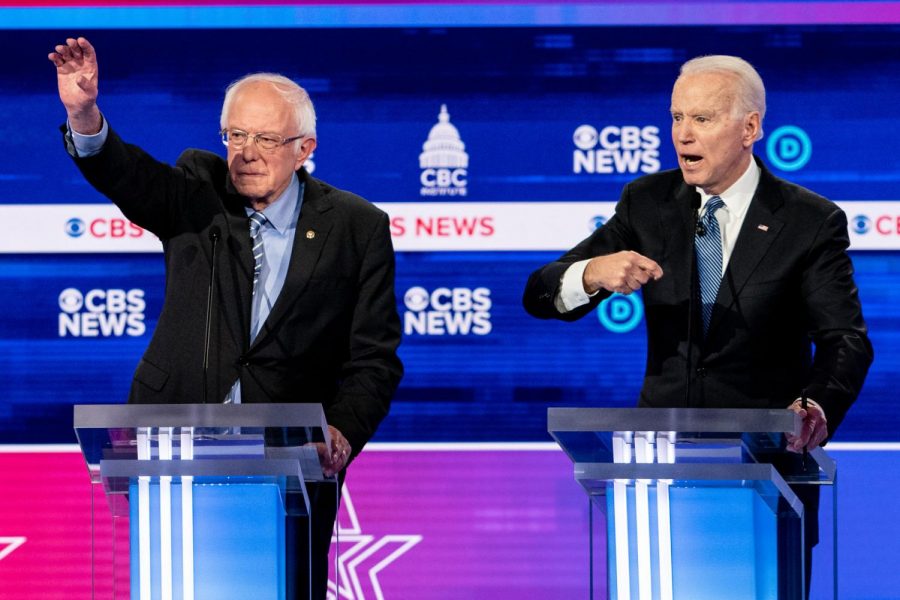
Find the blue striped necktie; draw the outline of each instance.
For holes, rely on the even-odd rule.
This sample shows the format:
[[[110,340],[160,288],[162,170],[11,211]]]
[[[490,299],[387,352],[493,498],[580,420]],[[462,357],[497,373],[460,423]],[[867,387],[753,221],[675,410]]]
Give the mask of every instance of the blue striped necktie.
[[[268,219],[260,212],[253,212],[249,218],[249,227],[251,240],[252,252],[254,258],[253,295],[256,295],[260,275],[262,268],[264,255],[263,240],[261,229]]]
[[[719,196],[713,196],[707,201],[705,214],[701,219],[701,229],[704,235],[696,234],[696,257],[699,275],[702,314],[704,329],[704,334],[708,331],[715,301],[722,278],[722,243],[719,223],[715,216],[716,211],[726,205]]]

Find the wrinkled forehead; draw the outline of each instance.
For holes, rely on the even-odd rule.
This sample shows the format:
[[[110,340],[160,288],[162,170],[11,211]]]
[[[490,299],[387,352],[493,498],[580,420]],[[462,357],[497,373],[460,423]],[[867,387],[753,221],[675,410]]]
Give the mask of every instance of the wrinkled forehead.
[[[738,78],[731,73],[716,71],[700,73],[681,75],[676,81],[673,87],[671,105],[673,111],[689,113],[700,111],[730,112],[734,106],[738,96]]]

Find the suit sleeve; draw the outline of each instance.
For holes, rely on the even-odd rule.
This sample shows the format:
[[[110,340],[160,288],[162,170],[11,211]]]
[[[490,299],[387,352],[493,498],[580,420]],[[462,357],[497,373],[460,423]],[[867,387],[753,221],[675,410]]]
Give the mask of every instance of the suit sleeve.
[[[836,207],[824,221],[807,256],[807,263],[802,273],[801,288],[806,304],[809,331],[815,346],[815,353],[806,391],[808,396],[822,405],[828,419],[829,437],[833,434],[859,393],[874,355],[863,317],[857,287],[854,281],[852,264],[846,251],[849,246],[846,216]]]
[[[631,227],[631,208],[632,202],[630,186],[626,186],[616,207],[614,216],[584,240],[556,260],[536,270],[529,276],[523,296],[523,306],[528,313],[537,318],[546,319],[554,318],[566,321],[573,321],[579,319],[593,310],[598,304],[612,294],[604,289],[591,298],[590,302],[564,314],[558,310],[555,304],[555,300],[559,293],[563,274],[575,262],[626,250],[636,250],[635,236]]]
[[[124,142],[110,126],[106,141],[99,153],[86,157],[78,157],[69,147],[70,141],[66,135],[67,149],[85,178],[94,188],[115,203],[128,219],[153,233],[162,240],[172,237],[176,232],[176,224],[183,212],[184,200],[190,196],[190,187],[198,182],[186,175],[184,170],[158,161],[138,147]]]
[[[358,282],[358,297],[352,318],[349,342],[349,359],[341,366],[341,382],[336,403],[328,407],[326,417],[329,423],[341,431],[351,444],[354,457],[369,440],[388,411],[391,398],[403,374],[403,368],[397,352],[401,337],[401,329],[394,290],[395,262],[387,215],[381,213],[372,231],[364,254]]]

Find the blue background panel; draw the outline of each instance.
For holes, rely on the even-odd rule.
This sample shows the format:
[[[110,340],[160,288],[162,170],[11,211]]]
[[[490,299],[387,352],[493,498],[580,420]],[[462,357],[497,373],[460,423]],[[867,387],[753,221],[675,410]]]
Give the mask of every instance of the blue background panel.
[[[642,379],[646,348],[642,315],[631,313],[635,306],[620,296],[617,307],[605,306],[606,326],[596,312],[574,323],[533,320],[520,305],[526,276],[538,266],[555,258],[555,253],[523,252],[449,252],[445,253],[402,253],[398,256],[397,297],[401,320],[421,319],[421,312],[439,313],[432,320],[454,319],[463,324],[456,333],[422,334],[415,327],[407,330],[400,351],[407,370],[388,417],[375,436],[378,441],[477,441],[546,440],[546,407],[550,406],[634,406]],[[5,392],[1,406],[0,437],[4,442],[72,442],[71,407],[74,403],[125,402],[133,370],[146,346],[161,309],[164,284],[162,255],[0,255],[0,311],[15,318],[0,319],[0,358]],[[900,299],[895,283],[899,263],[891,252],[854,252],[857,279],[877,356],[862,394],[837,434],[838,441],[899,440],[894,424],[900,419],[900,407],[882,399],[893,397],[900,344],[900,319],[893,308]],[[75,336],[68,330],[60,338],[59,319],[69,314],[60,307],[60,294],[73,288],[83,296],[92,291],[140,290],[145,308],[134,312],[147,331],[142,335]],[[411,311],[406,295],[412,288],[457,290],[457,310],[436,310],[431,306]],[[472,299],[481,287],[481,302]],[[439,297],[439,309],[448,303]]]
[[[221,30],[81,30],[97,47],[101,64],[101,106],[115,128],[162,160],[173,162],[186,146],[222,150],[216,134],[222,93],[229,82],[250,71],[280,71],[309,88],[321,120],[315,162],[323,178],[375,201],[418,201],[418,153],[444,102],[470,153],[469,200],[612,200],[634,173],[595,175],[572,173],[573,132],[578,125],[655,126],[660,132],[659,158],[664,169],[675,165],[668,134],[670,89],[682,61],[707,53],[742,54],[759,69],[768,87],[768,132],[789,124],[805,130],[812,144],[810,160],[802,170],[780,173],[835,200],[895,199],[900,172],[893,155],[892,132],[897,130],[898,85],[893,74],[900,71],[900,27],[888,26],[774,26],[389,29]],[[45,59],[54,44],[73,32],[4,30],[0,50],[9,59],[0,79],[0,124],[11,160],[0,166],[0,203],[101,201],[70,166],[54,130],[65,117],[55,93],[53,66]],[[241,51],[222,59],[221,44],[239,44]],[[134,51],[153,47],[152,55]]]

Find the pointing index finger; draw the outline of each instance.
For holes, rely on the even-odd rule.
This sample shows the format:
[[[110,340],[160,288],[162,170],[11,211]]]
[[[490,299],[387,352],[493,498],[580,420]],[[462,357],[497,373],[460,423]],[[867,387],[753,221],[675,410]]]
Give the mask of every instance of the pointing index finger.
[[[655,280],[660,279],[663,275],[663,271],[659,264],[649,258],[639,255],[640,257],[637,263],[640,268],[651,276]]]

